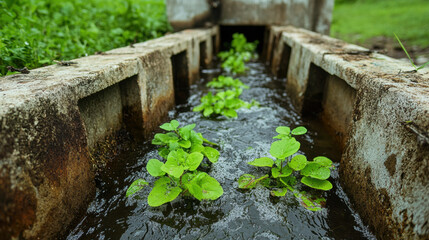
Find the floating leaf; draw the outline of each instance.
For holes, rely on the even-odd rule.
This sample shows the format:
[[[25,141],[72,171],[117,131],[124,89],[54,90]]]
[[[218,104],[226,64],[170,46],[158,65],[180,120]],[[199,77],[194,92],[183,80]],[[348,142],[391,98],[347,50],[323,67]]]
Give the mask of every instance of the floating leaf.
[[[157,177],[165,175],[165,172],[160,168],[165,164],[157,159],[150,159],[147,164],[146,167],[147,170],[149,174],[155,177]]]
[[[303,177],[301,180],[302,183],[312,188],[313,188],[326,191],[332,189],[333,186],[332,185],[328,180],[321,180],[310,177]]]
[[[271,158],[265,157],[261,157],[263,158],[258,158],[250,162],[247,163],[250,165],[251,165],[259,167],[272,167],[274,163],[274,162]]]
[[[215,163],[218,161],[220,155],[219,151],[216,150],[216,149],[209,147],[204,147],[204,150],[202,152],[209,160],[210,162]]]
[[[313,211],[318,211],[322,209],[326,202],[326,199],[322,197],[319,197],[311,195],[308,193],[304,191],[299,192],[295,190],[294,195],[298,200],[302,206],[303,206],[307,209]]]
[[[273,190],[270,192],[272,196],[280,197],[285,196],[285,195],[287,192],[287,188],[280,188],[282,189]]]
[[[307,164],[307,158],[303,155],[295,155],[288,164],[293,170],[298,171],[302,170]]]
[[[147,184],[148,186],[148,182],[143,179],[137,179],[130,185],[126,192],[126,197],[128,197],[134,194],[145,187]]]
[[[166,177],[162,177],[156,181],[152,190],[149,194],[148,199],[148,204],[153,207],[161,206],[163,204],[171,201],[177,198],[178,195],[182,192],[181,188],[176,186],[176,187],[171,186],[170,182],[170,178]]]
[[[291,133],[294,135],[302,135],[306,133],[307,133],[307,129],[305,127],[299,126],[301,127],[298,127],[294,129],[293,129]]]

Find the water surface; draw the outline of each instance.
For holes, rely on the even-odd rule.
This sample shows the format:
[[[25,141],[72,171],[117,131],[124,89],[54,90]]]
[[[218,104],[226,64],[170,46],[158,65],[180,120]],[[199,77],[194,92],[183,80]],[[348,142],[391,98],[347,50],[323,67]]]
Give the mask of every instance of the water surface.
[[[340,154],[337,145],[317,119],[303,119],[293,108],[288,97],[284,94],[285,79],[277,79],[267,74],[265,66],[259,62],[246,64],[250,69],[246,75],[238,77],[251,88],[243,92],[242,99],[250,102],[253,99],[259,101],[261,106],[238,110],[238,119],[228,119],[221,117],[214,119],[206,119],[199,113],[192,112],[192,107],[199,105],[199,100],[208,90],[204,84],[221,71],[217,68],[202,70],[202,80],[191,88],[191,96],[186,104],[178,106],[169,113],[171,119],[177,119],[182,125],[196,123],[196,131],[202,133],[205,138],[220,144],[220,157],[218,162],[211,167],[209,174],[220,182],[224,190],[224,195],[215,201],[205,202],[181,198],[157,208],[148,207],[147,198],[150,188],[143,190],[131,198],[125,198],[126,189],[136,178],[143,178],[152,183],[156,180],[145,171],[146,162],[152,158],[160,159],[155,148],[148,143],[135,150],[123,154],[106,168],[99,181],[96,197],[89,207],[87,213],[77,227],[71,231],[67,239],[373,239],[374,237],[361,222],[360,218],[353,210],[339,183],[338,173]],[[332,174],[331,181],[335,187],[330,191],[323,194],[327,199],[326,209],[316,212],[310,211],[301,206],[292,193],[288,192],[285,197],[279,198],[270,197],[269,189],[259,188],[245,191],[238,189],[237,179],[244,173],[265,175],[261,170],[246,164],[253,159],[269,155],[269,149],[275,135],[275,128],[282,125],[293,127],[304,125],[309,131],[306,135],[297,137],[301,144],[301,153],[306,155],[308,159],[321,155],[331,158],[336,164],[337,168]]]

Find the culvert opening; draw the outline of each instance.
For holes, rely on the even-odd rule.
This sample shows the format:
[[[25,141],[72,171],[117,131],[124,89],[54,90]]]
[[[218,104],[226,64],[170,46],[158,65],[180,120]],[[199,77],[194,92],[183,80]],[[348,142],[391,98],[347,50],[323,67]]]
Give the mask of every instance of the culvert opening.
[[[100,140],[104,140],[108,136],[116,134],[119,130],[124,129],[137,139],[142,138],[143,126],[143,120],[139,86],[138,85],[138,75],[134,75],[117,83],[87,97],[83,98],[78,101],[78,107],[86,130],[88,145],[91,147],[95,146]]]
[[[323,111],[323,107],[322,103],[323,99],[325,86],[327,78],[328,78],[329,74],[321,68],[317,66],[313,63],[311,63],[309,71],[309,76],[308,81],[307,88],[304,95],[302,110],[302,115],[306,117],[311,117],[316,116]]]
[[[199,48],[200,55],[199,58],[200,68],[203,67],[201,68],[207,67],[208,63],[207,47],[207,43],[206,41],[202,41],[201,43],[200,41]]]
[[[290,59],[291,53],[291,48],[288,44],[284,44],[279,65],[277,72],[277,77],[282,78],[286,78],[288,72]]]
[[[177,104],[182,104],[186,103],[186,102],[189,97],[189,78],[188,67],[187,52],[183,51],[179,53],[172,56],[171,57],[172,70],[174,86],[175,102]]]
[[[257,41],[259,42],[257,49],[257,53],[261,54],[263,49],[265,37],[264,36],[266,32],[266,26],[257,26],[239,25],[233,26],[221,25],[220,28],[220,38],[222,44],[221,46],[221,50],[229,49],[229,43],[230,43],[232,39],[232,35],[235,33],[240,33],[244,34],[247,39],[248,42],[252,42]]]

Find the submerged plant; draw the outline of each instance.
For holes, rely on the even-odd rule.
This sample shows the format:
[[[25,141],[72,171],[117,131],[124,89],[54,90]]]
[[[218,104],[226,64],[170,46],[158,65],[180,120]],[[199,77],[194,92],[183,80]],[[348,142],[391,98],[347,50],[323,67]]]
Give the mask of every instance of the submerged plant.
[[[227,88],[240,88],[248,89],[249,87],[243,83],[238,79],[234,79],[234,78],[221,75],[217,78],[214,78],[213,80],[208,83],[207,82],[207,87],[220,88],[226,89]]]
[[[300,192],[295,188],[297,180],[296,176],[301,175],[301,183],[311,188],[326,191],[332,189],[332,184],[327,180],[330,176],[330,171],[333,166],[331,160],[325,157],[320,156],[313,159],[313,161],[308,161],[304,155],[296,154],[300,148],[300,143],[295,139],[294,135],[304,135],[308,130],[304,127],[298,127],[292,130],[288,127],[284,126],[276,127],[277,136],[272,139],[279,139],[271,144],[270,153],[273,158],[267,157],[258,158],[248,163],[252,166],[270,168],[270,173],[258,178],[250,174],[244,174],[238,180],[239,188],[246,189],[253,188],[260,184],[271,189],[271,194],[278,197],[283,196],[289,191],[293,192],[296,197],[299,198],[303,206],[311,210],[316,211],[320,209],[320,203],[325,202],[324,198],[311,196],[304,192]]]
[[[222,115],[230,118],[234,118],[238,116],[236,110],[243,107],[248,108],[255,105],[259,105],[256,101],[252,101],[252,103],[245,102],[239,98],[243,90],[240,88],[236,88],[233,90],[229,90],[218,92],[215,96],[210,92],[206,95],[201,98],[201,104],[193,108],[193,111],[196,112],[202,111],[204,116],[208,117],[212,115]]]
[[[198,170],[205,156],[212,163],[216,163],[220,155],[217,150],[203,144],[216,145],[203,137],[201,133],[198,133],[193,130],[196,125],[192,124],[179,128],[179,121],[173,120],[169,123],[165,123],[159,127],[169,132],[165,133],[157,133],[151,143],[160,146],[158,154],[167,161],[164,162],[157,159],[150,159],[146,166],[148,173],[154,177],[161,177],[155,183],[148,197],[148,204],[153,207],[160,206],[165,203],[170,202],[177,198],[180,194],[192,196],[199,200],[214,200],[218,198],[223,194],[223,190],[218,181],[205,172]],[[127,197],[132,195],[147,186],[148,182],[142,179],[137,179],[131,184],[126,193]]]
[[[414,62],[410,56],[408,52],[405,48],[398,36],[394,33],[394,35],[401,47],[406,54],[409,60],[413,67],[414,67],[415,71],[417,71],[423,68],[429,64],[429,61],[423,64],[422,66],[418,67],[414,64]]]

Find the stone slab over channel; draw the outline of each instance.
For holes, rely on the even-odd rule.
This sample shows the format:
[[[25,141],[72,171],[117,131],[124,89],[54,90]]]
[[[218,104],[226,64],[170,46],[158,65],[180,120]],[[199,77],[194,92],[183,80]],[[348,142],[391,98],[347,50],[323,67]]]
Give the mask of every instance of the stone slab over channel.
[[[372,52],[367,49],[309,31],[290,27],[271,27],[265,52],[265,58],[271,65],[272,71],[280,77],[287,77],[286,90],[302,113],[310,116],[319,115],[337,136],[344,149],[340,167],[342,182],[356,209],[380,239],[429,239],[429,68],[424,68],[415,73],[410,63],[394,59]]]
[[[94,174],[96,168],[91,154],[95,147],[123,129],[127,130],[134,135],[149,136],[165,118],[167,113],[181,97],[185,96],[190,84],[197,80],[200,64],[209,64],[219,41],[219,27],[206,29],[187,30],[131,46],[112,50],[99,55],[95,55],[73,60],[76,64],[69,66],[54,65],[32,70],[29,74],[12,75],[0,78],[0,233],[3,239],[55,239],[66,232],[69,225],[84,211],[95,193]]]
[[[204,26],[208,24],[232,25],[237,26],[241,25],[254,26],[285,25],[291,25],[302,28],[325,34],[329,34],[332,16],[332,12],[334,4],[334,0],[206,0],[166,0],[167,12],[169,21],[175,30],[179,30],[187,28],[198,27]]]

